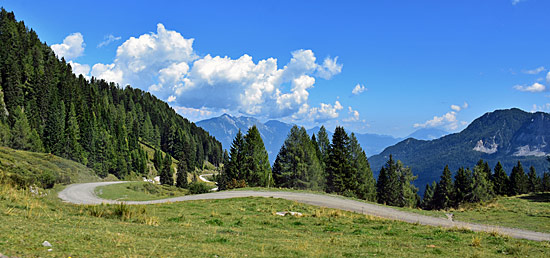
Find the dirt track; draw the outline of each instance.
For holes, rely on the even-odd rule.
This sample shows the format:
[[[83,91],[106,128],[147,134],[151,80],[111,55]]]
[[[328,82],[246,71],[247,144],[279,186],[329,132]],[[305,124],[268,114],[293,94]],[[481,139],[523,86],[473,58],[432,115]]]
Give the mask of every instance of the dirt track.
[[[225,191],[196,195],[191,195],[151,201],[124,201],[128,204],[149,204],[174,202],[194,200],[215,199],[224,199],[242,197],[269,197],[280,198],[323,207],[333,208],[371,215],[390,219],[433,226],[466,228],[476,231],[495,232],[517,238],[539,241],[550,241],[550,234],[518,229],[476,224],[457,221],[453,221],[401,211],[388,207],[342,198],[342,197],[318,194],[293,192],[267,191],[247,191]],[[104,182],[75,184],[67,186],[64,190],[59,193],[59,198],[66,202],[77,204],[119,203],[119,201],[101,199],[95,195],[94,191],[95,187],[125,182]]]

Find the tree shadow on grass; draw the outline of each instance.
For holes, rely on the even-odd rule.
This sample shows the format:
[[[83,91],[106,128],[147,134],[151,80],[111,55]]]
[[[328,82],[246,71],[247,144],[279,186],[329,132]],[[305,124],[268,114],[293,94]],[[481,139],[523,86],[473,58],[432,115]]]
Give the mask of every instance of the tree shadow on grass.
[[[518,198],[522,199],[534,202],[550,202],[550,192],[547,192],[543,193],[536,193],[525,196],[522,196]]]

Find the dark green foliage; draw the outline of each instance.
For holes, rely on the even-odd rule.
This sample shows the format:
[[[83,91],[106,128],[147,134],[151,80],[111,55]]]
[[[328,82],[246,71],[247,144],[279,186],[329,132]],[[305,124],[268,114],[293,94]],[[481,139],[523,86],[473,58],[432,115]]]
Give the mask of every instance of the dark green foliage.
[[[245,159],[244,149],[245,141],[240,129],[234,139],[231,147],[228,161],[224,161],[224,165],[223,170],[219,178],[218,183],[219,190],[223,190],[230,189],[227,184],[234,179],[237,180],[244,180],[244,174],[241,172],[244,167]]]
[[[550,191],[550,172],[545,172],[544,174],[543,172],[542,183],[542,191],[546,192]]]
[[[454,200],[454,194],[453,196],[454,190],[453,181],[451,172],[448,166],[445,166],[439,182],[436,186],[434,193],[432,208],[435,209],[446,209],[452,207]]]
[[[162,165],[159,176],[160,176],[160,183],[163,185],[172,185],[174,184],[172,164],[172,157],[168,155],[165,156],[167,157],[164,157]]]
[[[249,186],[256,186],[269,187],[273,185],[273,181],[272,174],[267,152],[264,143],[256,126],[252,126],[248,131],[244,138],[245,139],[244,152],[244,164],[243,171],[245,180]]]
[[[153,163],[156,170],[160,172],[162,170],[163,162],[163,155],[161,151],[157,149],[156,149],[154,153],[153,159]]]
[[[355,194],[358,198],[363,199],[370,201],[376,201],[376,181],[374,177],[365,153],[358,142],[356,137],[353,132],[350,137],[350,151],[351,157],[350,162],[355,172],[354,178],[350,178],[357,182],[355,189],[348,189],[355,192]]]
[[[188,180],[187,175],[188,177],[187,168],[188,170],[187,165],[184,159],[181,159],[178,164],[177,168],[176,179],[176,186],[182,188],[187,188],[188,184]]]
[[[94,78],[87,80],[82,76],[74,76],[72,69],[63,59],[59,60],[48,46],[40,41],[34,31],[29,31],[22,22],[17,22],[14,15],[2,9],[0,15],[0,126],[3,130],[0,134],[0,144],[5,144],[7,136],[11,137],[17,119],[15,110],[19,107],[24,111],[30,130],[19,122],[17,126],[25,127],[24,133],[29,136],[33,148],[29,147],[28,140],[21,141],[23,135],[17,134],[17,148],[41,151],[40,142],[46,152],[83,163],[95,170],[98,175],[105,176],[110,172],[119,177],[124,177],[132,171],[139,174],[146,173],[146,159],[139,143],[147,144],[176,157],[181,157],[181,152],[186,153],[188,171],[193,170],[195,166],[201,166],[206,160],[215,165],[220,164],[222,157],[222,148],[220,143],[203,130],[180,116],[164,102],[149,93],[129,87],[122,89],[118,85]],[[187,150],[183,147],[187,143]],[[6,127],[10,129],[8,134]]]
[[[14,122],[11,137],[11,148],[39,152],[43,150],[42,142],[38,136],[36,130],[30,128],[30,126],[24,110],[18,107],[14,110],[13,117]]]
[[[457,172],[455,176],[454,185],[454,206],[457,207],[466,202],[468,202],[472,192],[473,186],[472,175],[469,169],[464,169],[462,166]]]
[[[356,172],[354,168],[351,164],[350,139],[343,127],[336,127],[328,155],[328,159],[326,163],[326,172],[327,176],[326,191],[330,193],[337,193],[342,194],[346,192],[348,194],[354,195],[353,189],[356,189],[356,182],[354,179]]]
[[[210,192],[210,187],[207,185],[203,183],[198,182],[194,182],[189,185],[189,192],[192,194],[201,194]]]
[[[324,168],[326,167],[325,164],[327,162],[329,153],[331,146],[330,140],[329,139],[328,134],[324,126],[321,126],[320,130],[318,131],[317,136],[316,138],[319,150],[319,160]]]
[[[538,177],[535,170],[534,166],[531,166],[528,175],[528,180],[527,184],[528,192],[533,193],[540,191],[541,182],[541,178]]]
[[[273,174],[275,185],[281,187],[299,189],[324,190],[324,180],[321,166],[318,158],[315,143],[310,140],[305,128],[301,127],[293,126],[288,136],[280,150],[273,166]]]
[[[542,191],[546,191],[544,192],[550,191],[550,167],[548,167],[548,171],[543,173],[543,176],[541,182]],[[550,164],[550,156],[547,156],[547,160]]]
[[[414,207],[418,201],[417,193],[418,189],[411,183],[417,178],[412,173],[410,168],[406,167],[399,161],[395,162],[391,154],[389,159],[384,167],[381,169],[377,184],[377,202],[393,206],[408,207]]]
[[[523,194],[528,192],[527,175],[525,174],[524,170],[520,161],[518,161],[517,165],[513,168],[511,173],[510,176],[509,195],[516,195]]]
[[[509,189],[508,189],[510,182],[508,181],[510,181],[508,176],[504,170],[500,162],[498,162],[494,169],[494,173],[491,178],[492,178],[494,189],[495,194],[500,195],[505,195],[509,194]]]
[[[485,164],[480,164],[475,166],[473,171],[472,178],[472,192],[469,198],[469,202],[480,202],[487,201],[493,198],[494,194],[493,187],[491,181],[487,177],[488,173],[486,171],[488,167],[485,162]],[[489,172],[490,175],[490,169]]]
[[[435,207],[433,207],[434,201],[434,195],[437,185],[435,181],[431,183],[433,184],[427,184],[425,188],[424,195],[420,206],[422,209],[431,210]]]

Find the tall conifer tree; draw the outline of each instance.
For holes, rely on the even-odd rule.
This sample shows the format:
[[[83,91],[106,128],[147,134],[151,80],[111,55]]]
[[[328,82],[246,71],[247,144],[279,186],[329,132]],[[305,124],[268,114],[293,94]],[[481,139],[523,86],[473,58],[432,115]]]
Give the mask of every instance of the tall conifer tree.
[[[448,165],[446,165],[442,173],[440,180],[437,184],[434,192],[433,203],[433,209],[446,209],[452,207],[454,198],[453,194],[454,190],[452,175]]]
[[[510,184],[508,175],[507,175],[502,166],[500,162],[498,162],[494,169],[494,173],[492,177],[492,179],[494,187],[495,194],[501,195],[505,195],[509,194],[509,188],[508,190],[509,184]]]
[[[248,131],[245,137],[244,152],[245,161],[244,162],[245,181],[251,186],[260,186],[269,187],[273,185],[273,181],[271,167],[266,149],[260,134],[256,126],[254,124]]]

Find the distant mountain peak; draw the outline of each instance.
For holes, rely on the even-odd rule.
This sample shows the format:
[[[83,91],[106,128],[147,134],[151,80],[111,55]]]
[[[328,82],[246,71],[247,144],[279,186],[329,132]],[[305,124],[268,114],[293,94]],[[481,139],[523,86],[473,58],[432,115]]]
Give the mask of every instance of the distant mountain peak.
[[[438,180],[446,164],[450,169],[454,172],[460,167],[473,167],[480,158],[487,161],[492,168],[499,160],[509,174],[513,166],[520,160],[525,167],[534,166],[538,174],[546,170],[548,165],[545,156],[550,154],[550,114],[541,112],[531,113],[515,108],[488,112],[477,118],[462,131],[429,141],[418,141],[410,138],[387,148],[382,152],[369,158],[373,172],[377,173],[387,160],[388,155],[393,154],[394,159],[400,160],[406,165],[411,167],[414,174],[418,175],[415,185],[422,187],[427,183]]]

